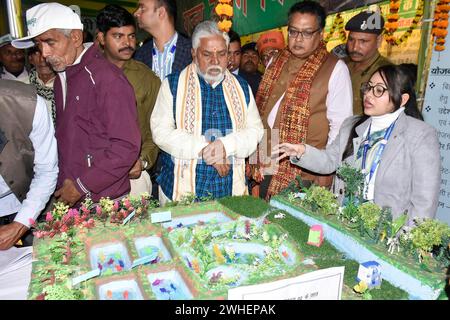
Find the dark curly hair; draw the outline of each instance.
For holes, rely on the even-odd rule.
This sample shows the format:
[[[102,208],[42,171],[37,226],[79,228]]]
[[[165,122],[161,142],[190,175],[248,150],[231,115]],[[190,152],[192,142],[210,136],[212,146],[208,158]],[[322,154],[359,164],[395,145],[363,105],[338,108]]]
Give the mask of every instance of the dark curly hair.
[[[128,25],[136,26],[134,16],[124,8],[117,5],[111,4],[104,7],[99,13],[96,18],[96,22],[98,31],[105,34],[112,28],[119,28],[125,26],[130,26]]]

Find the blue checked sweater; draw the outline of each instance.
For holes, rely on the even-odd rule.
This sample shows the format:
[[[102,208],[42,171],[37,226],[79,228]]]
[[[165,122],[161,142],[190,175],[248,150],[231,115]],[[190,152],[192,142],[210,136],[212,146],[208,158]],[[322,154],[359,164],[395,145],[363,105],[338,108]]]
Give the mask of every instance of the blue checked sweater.
[[[214,88],[201,77],[199,79],[201,88],[202,108],[202,135],[204,135],[211,141],[224,136],[228,133],[232,131],[232,123],[224,97],[222,83],[218,85]],[[232,176],[233,172],[232,167],[227,177],[220,177],[215,168],[200,160],[197,165],[196,170],[196,194],[197,198],[211,196],[218,198],[232,195]],[[173,195],[174,175],[174,164],[169,153],[162,151],[161,155],[162,159],[162,167],[161,174],[157,177],[157,182],[161,187],[165,195],[171,200]],[[171,93],[173,97],[173,113],[175,122],[176,108],[177,90],[180,72],[175,72],[168,76]],[[242,77],[236,76],[244,92],[247,105],[248,106],[250,100],[248,83]]]

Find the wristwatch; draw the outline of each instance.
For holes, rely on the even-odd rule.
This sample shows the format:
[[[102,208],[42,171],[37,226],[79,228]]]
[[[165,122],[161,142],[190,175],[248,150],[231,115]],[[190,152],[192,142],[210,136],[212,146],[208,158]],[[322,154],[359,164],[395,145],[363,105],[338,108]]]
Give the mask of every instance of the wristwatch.
[[[141,159],[142,171],[146,170],[146,168],[148,164],[149,163],[145,160]]]

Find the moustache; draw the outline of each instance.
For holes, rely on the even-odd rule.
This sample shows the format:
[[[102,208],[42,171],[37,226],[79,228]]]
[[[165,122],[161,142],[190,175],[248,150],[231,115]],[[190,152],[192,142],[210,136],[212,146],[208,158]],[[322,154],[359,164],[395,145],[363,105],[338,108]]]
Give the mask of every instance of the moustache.
[[[46,63],[51,65],[56,64],[61,62],[61,59],[56,57],[50,56],[45,59]]]
[[[119,52],[126,51],[134,52],[135,50],[134,48],[130,47],[127,47],[119,49]]]
[[[217,66],[211,66],[207,68],[207,72],[212,71],[216,71],[223,72],[223,69],[221,67]]]
[[[354,51],[347,53],[351,56],[362,56],[364,55],[360,53],[355,51]]]

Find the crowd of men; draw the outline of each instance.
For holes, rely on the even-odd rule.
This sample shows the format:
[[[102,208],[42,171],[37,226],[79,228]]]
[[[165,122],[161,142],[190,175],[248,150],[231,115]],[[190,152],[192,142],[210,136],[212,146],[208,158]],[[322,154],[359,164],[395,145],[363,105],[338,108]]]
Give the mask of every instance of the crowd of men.
[[[162,203],[179,200],[188,195],[219,197],[252,193],[267,199],[283,190],[298,174],[307,182],[330,187],[333,175],[318,175],[291,164],[288,159],[276,164],[270,156],[271,146],[279,142],[306,143],[323,150],[335,138],[343,121],[349,116],[362,113],[360,87],[378,66],[391,63],[379,54],[384,22],[367,28],[367,21],[374,13],[365,11],[352,18],[345,27],[349,31],[345,60],[328,52],[323,39],[326,15],[324,8],[314,1],[298,2],[290,8],[287,19],[287,46],[282,31],[270,31],[262,34],[257,41],[241,45],[240,37],[235,31],[221,32],[214,21],[205,21],[197,25],[190,39],[176,30],[177,8],[174,0],[140,0],[134,16],[120,6],[108,5],[97,14],[97,31],[94,42],[84,42],[83,27],[79,16],[68,7],[57,3],[42,3],[26,11],[28,36],[18,39],[6,35],[0,38],[0,194],[0,249],[7,249],[26,236],[32,220],[37,219],[41,211],[57,200],[75,207],[88,197],[97,203],[102,196],[117,200],[128,194],[152,193]],[[141,47],[137,46],[136,24],[151,36]]]

